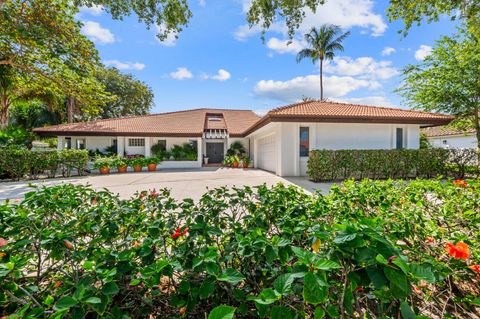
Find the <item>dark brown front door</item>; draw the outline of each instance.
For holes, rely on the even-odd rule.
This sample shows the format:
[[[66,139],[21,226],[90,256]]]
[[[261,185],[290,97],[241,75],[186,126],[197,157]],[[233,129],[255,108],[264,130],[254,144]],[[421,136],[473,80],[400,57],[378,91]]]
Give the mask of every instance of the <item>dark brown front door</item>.
[[[223,161],[224,157],[224,143],[208,143],[207,141],[206,146],[206,155],[209,159],[208,162],[211,163],[220,163]]]

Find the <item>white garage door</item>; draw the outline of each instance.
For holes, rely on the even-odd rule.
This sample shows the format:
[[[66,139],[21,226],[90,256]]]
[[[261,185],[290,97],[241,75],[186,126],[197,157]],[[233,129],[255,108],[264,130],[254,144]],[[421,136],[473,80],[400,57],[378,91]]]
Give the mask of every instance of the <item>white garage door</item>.
[[[276,173],[276,158],[277,160],[276,151],[276,142],[275,135],[271,135],[264,138],[258,140],[258,148],[257,146],[258,154],[258,159],[257,164],[259,168]]]

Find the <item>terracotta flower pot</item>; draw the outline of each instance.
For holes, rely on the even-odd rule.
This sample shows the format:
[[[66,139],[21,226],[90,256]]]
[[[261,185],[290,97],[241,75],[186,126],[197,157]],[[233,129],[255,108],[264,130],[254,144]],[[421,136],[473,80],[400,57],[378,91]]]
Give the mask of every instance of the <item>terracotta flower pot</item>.
[[[157,164],[153,163],[151,164],[149,164],[147,165],[148,171],[156,171],[157,167]]]
[[[110,169],[107,167],[101,167],[99,170],[101,174],[108,174],[110,173]]]
[[[142,170],[142,166],[141,165],[137,165],[133,167],[135,173],[136,172],[141,172]]]
[[[128,166],[126,164],[125,166],[119,167],[117,167],[118,173],[126,173],[127,171]]]
[[[243,168],[248,168],[249,166],[249,164],[245,163],[243,163]]]
[[[233,165],[234,168],[238,168],[239,166],[239,162],[234,162]]]

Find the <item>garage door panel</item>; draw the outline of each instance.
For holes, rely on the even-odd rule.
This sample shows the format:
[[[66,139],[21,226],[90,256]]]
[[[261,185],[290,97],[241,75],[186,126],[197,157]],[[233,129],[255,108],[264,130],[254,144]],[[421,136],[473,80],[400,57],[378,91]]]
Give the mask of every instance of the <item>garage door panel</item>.
[[[276,139],[274,134],[269,136],[265,137],[258,140],[258,167],[265,170],[270,171],[276,173],[276,158],[277,160],[276,151]]]

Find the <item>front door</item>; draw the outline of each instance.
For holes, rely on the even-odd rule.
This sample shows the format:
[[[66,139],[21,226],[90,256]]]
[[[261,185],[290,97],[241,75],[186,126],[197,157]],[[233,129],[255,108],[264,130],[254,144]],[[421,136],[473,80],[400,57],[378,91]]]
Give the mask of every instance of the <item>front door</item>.
[[[224,143],[206,143],[206,155],[209,159],[208,162],[211,163],[220,163],[223,161],[224,157]]]

